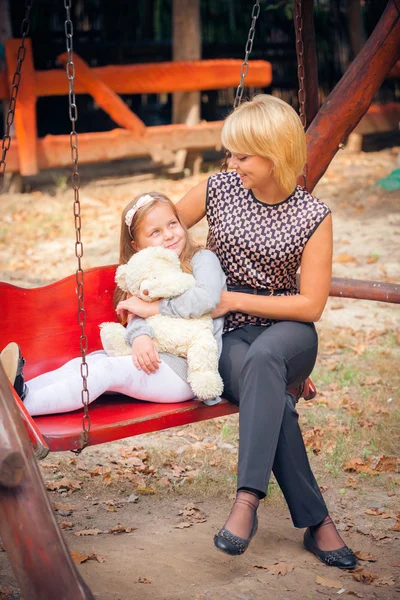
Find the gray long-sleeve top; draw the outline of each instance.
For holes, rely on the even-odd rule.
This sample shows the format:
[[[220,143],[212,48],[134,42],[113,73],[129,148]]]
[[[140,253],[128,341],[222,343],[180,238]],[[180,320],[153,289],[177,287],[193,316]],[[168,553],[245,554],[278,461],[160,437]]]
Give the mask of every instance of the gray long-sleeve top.
[[[187,318],[197,318],[212,311],[219,304],[221,291],[226,288],[226,277],[215,254],[205,249],[197,252],[191,259],[192,273],[196,281],[196,285],[179,296],[169,299],[159,301],[159,310],[160,314],[176,317]],[[142,334],[154,338],[154,332],[144,319],[137,317],[129,322],[126,329],[126,343],[131,346],[134,339]],[[187,363],[186,359],[167,353],[160,353],[161,357],[183,380],[187,381]],[[219,354],[221,354],[222,348],[223,317],[214,320],[214,336],[217,342]],[[205,402],[209,404],[213,404],[219,401],[219,399]]]

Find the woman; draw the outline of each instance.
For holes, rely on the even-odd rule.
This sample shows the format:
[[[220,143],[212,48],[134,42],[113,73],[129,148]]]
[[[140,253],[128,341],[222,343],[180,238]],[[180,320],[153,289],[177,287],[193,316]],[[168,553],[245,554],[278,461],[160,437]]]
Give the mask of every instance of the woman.
[[[227,277],[228,291],[223,291],[214,316],[225,316],[220,372],[224,381],[224,396],[240,407],[239,434],[238,492],[227,522],[214,539],[217,549],[232,555],[243,554],[256,531],[258,501],[266,495],[271,472],[273,471],[286,499],[295,527],[306,528],[303,545],[326,564],[343,568],[353,568],[356,563],[354,554],[344,543],[329,516],[328,511],[310,467],[299,426],[294,397],[285,386],[299,384],[309,376],[315,363],[318,343],[314,322],[319,320],[329,295],[332,255],[332,222],[329,208],[295,183],[306,163],[306,139],[299,117],[288,104],[272,96],[259,95],[235,110],[225,121],[222,132],[222,143],[230,152],[229,167],[234,171],[215,175],[191,190],[178,204],[178,210],[189,228],[206,215],[209,227],[208,247],[215,252]],[[300,290],[296,285],[296,272],[301,267]]]

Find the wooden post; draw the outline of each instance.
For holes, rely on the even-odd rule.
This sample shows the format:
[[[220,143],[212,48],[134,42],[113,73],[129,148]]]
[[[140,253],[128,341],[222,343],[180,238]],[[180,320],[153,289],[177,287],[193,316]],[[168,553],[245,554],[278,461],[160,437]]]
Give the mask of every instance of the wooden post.
[[[130,109],[120,97],[96,75],[86,62],[75,53],[74,57],[74,61],[76,72],[76,80],[83,82],[87,90],[100,106],[118,125],[131,131],[139,136],[145,135],[146,127],[142,120],[134,113]],[[68,53],[63,53],[57,57],[58,61],[66,67],[68,60]]]
[[[315,37],[313,14],[313,8],[314,0],[302,0],[301,11],[302,9],[303,33],[304,59],[305,77],[304,83],[306,98],[306,127],[308,127],[318,112],[319,106],[318,71]]]
[[[324,103],[307,131],[308,161],[308,168],[307,187],[311,191],[325,172],[339,148],[339,144],[345,140],[367,111],[375,93],[379,88],[382,82],[400,56],[400,13],[394,0],[389,0],[385,10],[375,29],[363,48]]]
[[[12,37],[12,31],[10,15],[9,4],[9,0],[3,0],[3,2],[0,2],[0,72],[5,71],[6,70],[5,57],[3,56],[3,52],[5,48],[5,41]],[[3,108],[4,122],[6,119],[8,108],[8,102],[5,98],[3,101]]]
[[[31,40],[27,38],[25,41],[26,53],[22,67],[14,122],[16,135],[18,140],[19,162],[20,172],[22,176],[27,175],[33,175],[38,173],[37,155],[37,138],[36,105],[35,76],[33,61]],[[17,64],[17,59],[18,49],[21,43],[21,39],[8,39],[5,45],[6,53],[6,62],[8,74],[8,82],[11,87],[13,77]]]
[[[8,379],[0,363],[0,446],[1,450],[0,467],[3,481],[7,486],[0,486],[0,535],[22,593],[25,600],[93,600],[95,599],[75,568],[55,518],[51,505],[33,454],[32,448],[10,389]],[[12,474],[5,475],[4,464],[13,465]]]
[[[201,57],[201,30],[200,7],[200,0],[173,0],[173,61],[188,60],[199,60]],[[183,123],[189,125],[196,125],[200,120],[200,92],[184,92],[174,93],[173,98],[173,123]],[[192,164],[193,168],[193,172],[200,171],[202,158],[198,153],[194,156],[188,157],[187,149],[183,149],[177,152],[175,167],[175,172],[182,172],[187,158]]]

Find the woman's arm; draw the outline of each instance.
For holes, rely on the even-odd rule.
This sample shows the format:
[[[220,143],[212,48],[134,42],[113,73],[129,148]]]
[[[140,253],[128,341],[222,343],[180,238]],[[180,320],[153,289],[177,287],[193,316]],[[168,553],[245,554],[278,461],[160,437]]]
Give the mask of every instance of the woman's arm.
[[[300,294],[293,296],[262,296],[240,293],[222,291],[220,305],[213,312],[213,318],[231,312],[241,312],[256,316],[264,317],[279,320],[292,320],[306,322],[314,322],[320,319],[329,295],[330,284],[332,272],[332,218],[330,213],[319,226],[307,243],[304,249],[301,263]]]
[[[206,215],[206,201],[208,180],[205,180],[197,185],[188,192],[176,205],[179,213],[187,227],[190,228],[201,220]]]

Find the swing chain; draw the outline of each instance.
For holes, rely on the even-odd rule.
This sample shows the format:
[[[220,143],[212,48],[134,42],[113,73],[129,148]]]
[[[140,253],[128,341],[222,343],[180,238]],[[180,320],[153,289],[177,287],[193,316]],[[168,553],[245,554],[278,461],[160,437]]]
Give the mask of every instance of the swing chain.
[[[299,110],[299,115],[304,131],[307,127],[306,102],[305,79],[306,75],[304,63],[304,53],[303,30],[302,0],[295,0],[294,10],[295,8],[294,16],[294,20],[296,40],[296,50],[298,69],[297,68],[298,76],[298,82],[299,86],[298,90]],[[304,182],[304,187],[306,187],[306,181],[308,168],[307,163],[304,168],[304,172],[303,176]]]
[[[11,128],[14,121],[15,112],[17,99],[21,77],[21,70],[26,54],[25,40],[29,32],[30,26],[30,13],[32,6],[33,0],[25,0],[25,13],[20,32],[22,40],[17,52],[17,65],[11,84],[11,92],[8,110],[5,122],[5,133],[2,142],[2,152],[0,162],[0,191],[3,186],[6,167],[6,156],[11,144]]]
[[[87,380],[89,374],[86,359],[88,347],[88,339],[85,333],[86,315],[84,304],[84,273],[81,261],[83,254],[83,244],[81,240],[81,207],[79,195],[80,183],[80,177],[78,169],[78,135],[76,129],[76,123],[78,116],[74,87],[75,73],[75,66],[73,60],[73,25],[70,15],[72,0],[64,0],[64,6],[66,11],[65,30],[68,59],[66,66],[66,71],[69,84],[68,100],[69,104],[69,116],[71,123],[70,144],[73,169],[72,174],[72,184],[74,195],[73,209],[76,239],[75,244],[75,253],[78,264],[76,272],[76,278],[78,302],[78,323],[81,329],[80,342],[80,348],[82,359],[80,369],[82,384],[81,398],[84,410],[84,414],[82,418],[82,442],[78,453],[88,444],[90,427],[89,403],[90,401]]]
[[[233,107],[233,111],[241,104],[244,91],[244,82],[249,70],[249,65],[248,60],[253,48],[253,44],[254,40],[256,23],[260,13],[260,0],[256,0],[255,4],[253,5],[251,17],[252,19],[251,25],[248,34],[248,38],[245,47],[245,56],[240,71],[240,81],[236,91]],[[221,166],[221,171],[227,171],[229,158],[229,153],[226,149],[224,160]]]

